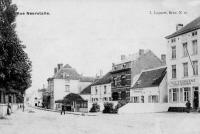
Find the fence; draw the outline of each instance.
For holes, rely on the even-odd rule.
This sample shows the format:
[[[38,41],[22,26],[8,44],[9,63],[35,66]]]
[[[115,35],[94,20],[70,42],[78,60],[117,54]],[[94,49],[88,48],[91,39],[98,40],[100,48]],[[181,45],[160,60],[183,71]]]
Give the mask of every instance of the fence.
[[[7,115],[7,106],[9,105],[5,104],[0,104],[0,117],[3,117]],[[19,107],[20,103],[13,103],[15,104],[11,104],[11,109],[12,111],[10,112],[15,112]],[[22,105],[22,104],[21,103],[21,105]]]

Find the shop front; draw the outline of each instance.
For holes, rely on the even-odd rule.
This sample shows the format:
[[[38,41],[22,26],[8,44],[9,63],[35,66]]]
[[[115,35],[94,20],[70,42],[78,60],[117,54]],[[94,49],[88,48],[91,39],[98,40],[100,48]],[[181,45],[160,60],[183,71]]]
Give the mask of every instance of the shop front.
[[[200,88],[199,78],[190,78],[192,79],[187,79],[171,81],[169,82],[168,93],[168,99],[170,104],[171,102],[171,105],[175,105],[181,107],[185,107],[186,102],[189,100],[193,109],[198,109],[199,107],[199,86]]]

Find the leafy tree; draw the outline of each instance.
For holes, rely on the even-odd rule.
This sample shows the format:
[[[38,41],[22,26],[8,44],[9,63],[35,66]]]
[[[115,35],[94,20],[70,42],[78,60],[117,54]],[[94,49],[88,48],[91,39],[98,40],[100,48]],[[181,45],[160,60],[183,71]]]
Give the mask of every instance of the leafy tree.
[[[25,90],[31,86],[31,67],[32,67],[30,59],[28,57],[27,53],[24,51],[25,47],[20,40],[17,35],[15,29],[16,25],[15,20],[17,15],[16,10],[17,12],[17,6],[14,4],[12,4],[12,0],[0,0],[0,88],[5,88],[8,93],[10,89],[13,89],[18,91],[23,94]]]

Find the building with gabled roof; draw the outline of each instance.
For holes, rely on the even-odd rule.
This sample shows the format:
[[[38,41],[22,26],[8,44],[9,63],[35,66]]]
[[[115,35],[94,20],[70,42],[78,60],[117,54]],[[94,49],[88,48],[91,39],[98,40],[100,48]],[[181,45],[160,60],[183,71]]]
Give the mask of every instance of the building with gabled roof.
[[[97,80],[93,83],[91,85],[91,102],[98,102],[96,103],[109,101],[113,100],[111,98],[111,82],[112,76],[110,72],[108,72],[108,73],[104,75],[104,76]]]
[[[189,23],[183,27],[183,24],[177,24],[176,28],[176,32],[173,33],[165,37],[167,39],[173,38],[178,36],[181,35],[192,32],[193,31],[200,29],[200,16],[198,17],[194,20]]]
[[[54,69],[54,76],[47,79],[48,83],[48,92],[51,92],[51,99],[50,104],[51,102],[51,108],[55,109],[59,109],[61,106],[61,104],[54,102],[57,100],[63,99],[63,97],[70,93],[74,93],[78,94],[87,86],[91,84],[94,80],[94,78],[90,77],[86,77],[81,75],[73,68],[68,64],[67,63],[64,67],[63,64],[57,64],[59,65],[55,68]]]
[[[130,95],[131,97],[131,102],[136,103],[162,103],[167,102],[167,78],[166,74],[167,72],[167,68],[165,67],[158,67],[160,68],[156,68],[142,71],[139,77],[131,89]]]
[[[171,105],[171,107],[185,107],[185,105],[188,100],[191,102],[191,106],[195,109],[198,109],[200,105],[199,106],[200,98],[199,94],[200,90],[200,77],[199,73],[200,53],[200,48],[199,44],[200,40],[200,17],[197,17],[197,18],[185,25],[181,24],[176,25],[176,31],[173,33],[165,37],[167,41],[167,54],[168,82],[168,86],[169,102]]]
[[[130,94],[130,102],[123,106],[124,107],[119,108],[118,113],[138,113],[161,112],[165,112],[168,110],[169,106],[167,102],[168,102],[167,77],[167,68],[166,66],[162,66],[160,67],[151,69],[143,70],[142,71],[139,75],[135,76],[133,86],[131,87]]]
[[[126,102],[129,102],[130,100],[130,89],[133,82],[133,78],[137,75],[141,73],[141,71],[145,69],[149,69],[162,66],[165,65],[165,60],[166,56],[165,55],[161,55],[161,59],[160,59],[150,50],[146,50],[140,49],[138,53],[132,55],[127,57],[124,55],[121,56],[121,62],[116,64],[113,63],[111,74],[112,76],[111,86],[112,90],[112,100],[116,101],[121,100],[126,100]]]

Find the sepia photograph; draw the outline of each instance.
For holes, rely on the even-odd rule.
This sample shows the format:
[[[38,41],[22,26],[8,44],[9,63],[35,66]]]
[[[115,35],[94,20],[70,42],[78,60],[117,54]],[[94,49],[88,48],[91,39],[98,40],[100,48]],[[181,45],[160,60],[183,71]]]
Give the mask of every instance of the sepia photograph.
[[[56,0],[0,0],[0,134],[130,134],[200,134],[200,81],[200,0]]]

